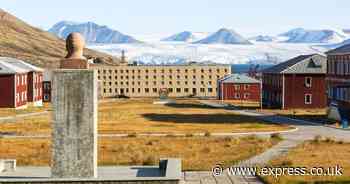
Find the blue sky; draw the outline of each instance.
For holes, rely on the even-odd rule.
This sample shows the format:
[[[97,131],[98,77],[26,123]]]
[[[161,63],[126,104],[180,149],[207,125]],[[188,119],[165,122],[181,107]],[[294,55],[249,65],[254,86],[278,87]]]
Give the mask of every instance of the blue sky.
[[[350,28],[350,23],[349,19],[350,15],[350,0],[333,0],[329,1],[323,0],[218,0],[107,0],[59,0],[54,1],[50,0],[1,0],[0,8],[6,10],[29,23],[38,27],[47,29],[58,21],[64,20],[68,20],[80,22],[93,21],[99,24],[107,25],[122,32],[134,35],[159,34],[167,34],[179,32],[184,30],[195,31],[212,32],[222,27],[231,28],[246,36],[252,36],[258,34],[277,34],[296,27],[303,27],[312,29],[327,28]]]

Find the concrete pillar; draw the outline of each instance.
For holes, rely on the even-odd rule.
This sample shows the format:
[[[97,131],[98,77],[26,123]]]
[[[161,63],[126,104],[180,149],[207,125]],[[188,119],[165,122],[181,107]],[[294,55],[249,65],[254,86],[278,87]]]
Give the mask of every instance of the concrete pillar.
[[[52,82],[52,96],[53,112],[52,135],[52,158],[51,167],[52,177],[57,178],[90,178],[97,177],[97,110],[98,106],[97,99],[97,74],[95,70],[81,69],[63,69],[59,70],[53,71]]]

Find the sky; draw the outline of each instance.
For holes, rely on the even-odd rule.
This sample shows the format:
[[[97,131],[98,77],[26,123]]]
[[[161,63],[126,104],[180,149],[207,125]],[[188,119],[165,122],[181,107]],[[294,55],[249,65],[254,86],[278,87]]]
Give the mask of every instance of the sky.
[[[337,29],[350,28],[350,12],[349,10],[350,4],[349,0],[263,0],[153,0],[55,0],[0,0],[0,7],[34,26],[45,29],[49,29],[54,24],[62,20],[66,20],[80,22],[92,21],[99,24],[108,26],[119,31],[132,35],[162,35],[171,34],[183,31],[209,32],[213,32],[223,27],[233,29],[241,34],[245,36],[254,36],[262,34],[271,35],[275,35],[297,27],[303,27],[309,29],[321,29],[332,28]]]

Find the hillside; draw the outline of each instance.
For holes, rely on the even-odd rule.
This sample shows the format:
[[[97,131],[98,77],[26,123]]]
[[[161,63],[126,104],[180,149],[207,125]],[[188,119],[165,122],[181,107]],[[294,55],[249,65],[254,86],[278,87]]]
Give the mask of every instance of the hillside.
[[[65,42],[52,34],[29,25],[21,20],[10,14],[0,9],[0,56],[12,57],[24,60],[41,67],[50,68],[57,68],[60,59],[66,55]],[[113,58],[109,55],[88,49],[85,49],[84,55],[87,57],[97,57],[102,59],[106,63],[113,63]]]
[[[65,39],[70,33],[74,32],[78,32],[82,34],[85,38],[88,43],[96,43],[109,44],[130,43],[139,43],[141,42],[128,35],[126,35],[110,28],[106,26],[101,26],[93,22],[80,23],[76,23],[68,21],[61,21],[56,24],[50,29],[48,31],[54,34],[63,39]]]

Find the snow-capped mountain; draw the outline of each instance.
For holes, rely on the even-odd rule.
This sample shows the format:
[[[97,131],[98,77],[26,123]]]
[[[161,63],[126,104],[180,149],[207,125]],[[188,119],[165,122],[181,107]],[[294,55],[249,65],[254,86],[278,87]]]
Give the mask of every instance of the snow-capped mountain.
[[[82,34],[85,38],[87,43],[111,43],[115,44],[120,43],[139,43],[141,42],[137,40],[130,36],[121,33],[106,26],[101,26],[95,23],[91,22],[82,23],[78,23],[67,21],[61,21],[48,30],[50,32],[57,35],[59,37],[63,39],[65,39],[70,33],[74,32],[78,32]]]
[[[192,43],[196,44],[234,44],[251,45],[252,43],[234,31],[229,29],[223,28],[205,38],[195,42]]]
[[[301,28],[297,28],[289,31],[285,33],[280,34],[279,36],[287,38],[285,42],[292,43],[339,43],[343,41],[347,37],[344,32],[327,29],[321,30],[308,30]]]
[[[272,36],[264,35],[258,35],[258,36],[250,38],[249,40],[255,41],[258,42],[270,42],[277,41],[277,38]]]
[[[166,38],[165,38],[160,41],[173,41],[188,42],[193,42],[191,41],[195,40],[195,36],[191,33],[193,32],[185,31],[184,32],[178,33]]]
[[[343,32],[348,35],[350,36],[350,29],[343,29]]]

